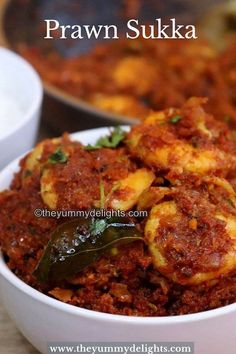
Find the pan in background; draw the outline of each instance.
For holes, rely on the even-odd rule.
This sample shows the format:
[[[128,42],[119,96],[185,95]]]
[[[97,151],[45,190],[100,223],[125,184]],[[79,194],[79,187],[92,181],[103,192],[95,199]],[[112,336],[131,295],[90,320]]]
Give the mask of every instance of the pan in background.
[[[235,36],[236,32],[236,0],[228,0],[223,2],[223,3],[213,7],[203,18],[200,22],[200,26],[203,32],[208,39],[220,50],[224,48],[231,40],[232,36]]]
[[[37,47],[46,51],[52,49],[58,52],[66,58],[86,53],[92,49],[99,42],[94,40],[70,41],[56,40],[48,41],[44,40],[44,18],[54,18],[59,20],[61,24],[115,24],[119,28],[119,32],[122,33],[122,29],[129,18],[139,18],[140,22],[152,21],[157,18],[175,17],[180,23],[194,23],[198,21],[215,5],[224,2],[221,0],[207,0],[203,2],[198,2],[194,0],[170,0],[165,2],[157,0],[151,0],[147,1],[143,0],[109,0],[79,0],[2,0],[2,9],[3,15],[2,22],[3,34],[5,38],[5,43],[16,51],[20,42]],[[45,83],[44,85],[46,93],[44,114],[44,118],[49,125],[59,134],[64,130],[70,131],[79,130],[96,126],[101,126],[109,124],[126,123],[134,124],[137,120],[99,110],[93,106],[54,87]]]

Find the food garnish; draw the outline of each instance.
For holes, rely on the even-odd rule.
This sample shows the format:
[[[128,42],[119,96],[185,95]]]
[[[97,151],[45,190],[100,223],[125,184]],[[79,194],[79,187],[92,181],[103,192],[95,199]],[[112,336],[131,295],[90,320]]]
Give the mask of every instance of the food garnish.
[[[95,144],[95,145],[88,144],[85,148],[87,150],[95,150],[99,149],[103,147],[108,148],[116,148],[124,138],[125,136],[125,132],[121,129],[122,128],[118,126],[114,128],[110,135],[99,138]]]
[[[115,247],[135,241],[143,239],[135,224],[126,217],[116,217],[112,218],[105,218],[101,219],[95,218],[81,218],[61,224],[54,231],[41,259],[38,264],[34,274],[39,281],[49,283],[63,280],[76,274],[84,268],[91,264],[107,251]]]

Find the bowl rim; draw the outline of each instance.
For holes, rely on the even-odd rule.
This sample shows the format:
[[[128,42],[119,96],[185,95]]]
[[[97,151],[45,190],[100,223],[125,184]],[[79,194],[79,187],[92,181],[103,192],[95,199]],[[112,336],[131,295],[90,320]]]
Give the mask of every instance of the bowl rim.
[[[2,135],[0,142],[4,141],[14,134],[14,133],[22,128],[29,121],[33,118],[35,113],[40,109],[42,103],[43,97],[43,86],[40,77],[30,63],[23,58],[19,55],[15,53],[11,50],[4,47],[0,46],[0,58],[3,53],[5,61],[7,57],[10,60],[15,62],[17,66],[23,68],[25,73],[28,73],[27,78],[25,82],[29,81],[34,83],[34,94],[32,100],[31,99],[29,105],[24,112],[22,118],[18,120],[18,122],[14,126],[14,128],[10,129],[7,133]]]
[[[189,314],[174,316],[147,317],[137,316],[129,316],[105,313],[82,308],[62,302],[47,295],[40,292],[24,282],[12,272],[5,262],[0,250],[0,275],[9,283],[19,291],[23,292],[24,294],[45,305],[70,314],[76,316],[95,320],[113,322],[118,322],[122,324],[130,323],[136,325],[171,325],[196,322],[215,318],[226,315],[232,312],[236,311],[236,303],[215,309]],[[86,136],[91,135],[98,137],[102,134],[106,134],[112,127],[101,127],[103,128],[98,128],[86,130],[70,134],[70,137],[75,140],[86,138]],[[15,159],[6,166],[0,173],[0,186],[1,184],[1,179],[8,175],[12,176],[17,170],[19,161],[25,154]],[[122,128],[128,129],[127,125]]]

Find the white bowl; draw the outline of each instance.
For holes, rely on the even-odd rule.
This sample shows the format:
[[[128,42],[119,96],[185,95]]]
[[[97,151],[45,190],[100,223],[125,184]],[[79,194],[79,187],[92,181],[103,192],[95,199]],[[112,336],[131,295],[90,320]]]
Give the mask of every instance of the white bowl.
[[[0,287],[2,299],[6,309],[22,334],[42,353],[47,353],[47,342],[54,342],[137,342],[158,342],[171,341],[184,342],[194,342],[195,348],[195,354],[235,354],[236,350],[235,341],[236,315],[236,303],[219,309],[199,313],[173,317],[131,317],[101,313],[80,308],[60,302],[41,293],[26,284],[19,279],[9,270],[2,257],[0,257]],[[108,127],[72,134],[73,139],[82,141],[84,143],[93,143],[99,137],[107,133]],[[15,172],[18,168],[19,158],[6,167],[0,174],[0,190],[7,188]]]
[[[23,113],[22,117],[11,127],[5,133],[1,132],[0,143],[0,169],[15,158],[33,147],[35,141],[39,120],[42,102],[43,92],[42,85],[39,77],[30,64],[18,55],[5,48],[0,48],[0,92],[2,92],[9,97],[14,99],[14,100],[21,109]]]

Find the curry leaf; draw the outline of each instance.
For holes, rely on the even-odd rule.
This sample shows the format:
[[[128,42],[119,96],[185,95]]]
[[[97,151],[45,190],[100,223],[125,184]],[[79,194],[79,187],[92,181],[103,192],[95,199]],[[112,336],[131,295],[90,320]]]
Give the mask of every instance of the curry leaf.
[[[106,252],[114,247],[129,243],[134,241],[143,239],[140,233],[135,226],[135,224],[125,217],[118,217],[116,218],[104,219],[92,218],[88,219],[82,218],[67,222],[58,226],[52,234],[51,238],[34,272],[34,274],[39,281],[43,283],[54,283],[63,280],[76,274],[83,269],[94,262]]]

